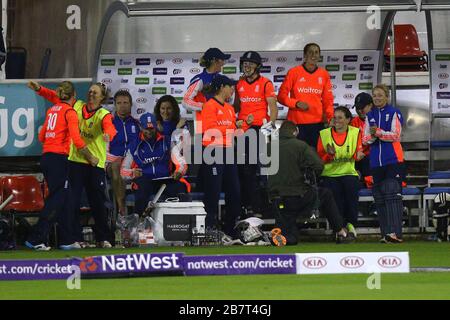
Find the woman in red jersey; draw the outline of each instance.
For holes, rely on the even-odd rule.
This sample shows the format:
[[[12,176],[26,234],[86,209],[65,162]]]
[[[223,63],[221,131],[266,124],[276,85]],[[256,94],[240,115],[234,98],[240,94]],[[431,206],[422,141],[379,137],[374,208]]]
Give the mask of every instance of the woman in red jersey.
[[[319,135],[319,132],[327,126],[333,117],[333,103],[334,99],[332,91],[332,86],[329,74],[325,69],[317,66],[320,59],[320,48],[318,44],[310,43],[304,47],[304,63],[289,70],[284,81],[281,86],[278,95],[278,102],[289,108],[287,119],[295,123],[299,129],[299,134],[298,138],[306,142],[314,148],[316,148]]]
[[[70,215],[71,211],[67,208],[68,202],[68,157],[71,140],[80,151],[93,166],[99,161],[90,152],[80,135],[78,124],[78,118],[76,113],[72,106],[74,99],[74,88],[72,82],[64,81],[57,87],[56,94],[60,101],[48,109],[45,121],[43,126],[39,133],[39,139],[43,145],[43,154],[41,158],[41,167],[49,189],[49,194],[45,201],[45,205],[40,215],[39,221],[34,227],[32,232],[25,243],[27,247],[37,250],[46,251],[50,249],[46,243],[49,235],[50,225],[54,220],[58,221],[58,229],[60,245],[71,245],[76,241],[72,237],[71,223],[72,219]]]
[[[203,121],[204,132],[202,141],[204,149],[203,161],[204,203],[207,214],[206,219],[206,228],[218,228],[218,223],[217,219],[218,211],[218,204],[222,185],[224,185],[226,209],[226,215],[224,218],[224,232],[228,235],[233,235],[235,223],[240,213],[240,190],[237,165],[234,157],[233,140],[238,128],[247,129],[252,123],[252,117],[246,121],[240,120],[236,122],[236,116],[234,108],[227,102],[232,96],[234,92],[235,81],[223,75],[218,75],[213,79],[210,87],[214,95],[203,107],[201,116]]]

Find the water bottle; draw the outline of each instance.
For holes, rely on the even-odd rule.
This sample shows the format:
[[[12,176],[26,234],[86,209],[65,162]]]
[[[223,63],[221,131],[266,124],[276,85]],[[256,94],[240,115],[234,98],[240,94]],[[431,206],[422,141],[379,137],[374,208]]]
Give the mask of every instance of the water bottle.
[[[115,234],[115,247],[123,247],[122,234],[121,230],[120,229],[116,229]]]
[[[94,241],[94,236],[93,231],[91,227],[83,227],[83,241],[87,243],[92,244]]]

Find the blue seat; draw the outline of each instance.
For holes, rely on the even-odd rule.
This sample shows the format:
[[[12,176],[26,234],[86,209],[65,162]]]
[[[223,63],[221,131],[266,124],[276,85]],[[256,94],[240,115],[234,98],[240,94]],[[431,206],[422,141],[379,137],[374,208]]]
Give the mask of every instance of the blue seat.
[[[415,195],[421,195],[421,193],[420,189],[413,187],[407,187],[402,189],[402,195],[408,196]],[[361,197],[369,197],[373,196],[372,191],[372,189],[360,189],[358,195]]]
[[[450,171],[434,171],[429,173],[429,179],[450,179]]]
[[[435,149],[446,148],[450,148],[450,141],[431,141],[431,147]]]
[[[360,189],[358,193],[359,196],[362,197],[368,197],[372,196],[372,189],[368,189],[366,188],[364,189]]]
[[[411,187],[404,187],[402,191],[402,195],[421,195],[421,190],[419,188]]]
[[[450,193],[450,187],[427,187],[429,188],[425,188],[423,193],[425,194],[423,195],[434,195],[439,193],[444,192]]]

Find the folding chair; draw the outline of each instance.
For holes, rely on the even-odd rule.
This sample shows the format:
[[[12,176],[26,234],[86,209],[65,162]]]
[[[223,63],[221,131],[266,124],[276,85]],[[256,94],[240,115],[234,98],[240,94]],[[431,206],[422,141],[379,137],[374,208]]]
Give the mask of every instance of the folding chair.
[[[11,216],[14,236],[15,238],[15,221],[17,216],[24,217],[38,217],[44,206],[44,198],[41,183],[33,176],[5,176],[0,179],[0,183],[2,192],[2,199],[7,199],[12,194],[13,198],[3,209],[3,211],[9,213]]]

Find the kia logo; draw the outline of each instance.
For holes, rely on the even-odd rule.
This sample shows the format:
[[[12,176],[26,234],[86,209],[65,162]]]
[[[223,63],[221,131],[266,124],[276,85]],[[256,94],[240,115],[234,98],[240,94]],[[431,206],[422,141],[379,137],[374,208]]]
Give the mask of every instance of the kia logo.
[[[300,62],[304,60],[303,59],[302,57],[296,57],[295,60],[296,62]]]
[[[104,80],[103,78],[102,83],[106,84],[110,84],[114,81],[112,79],[108,78],[105,79]]]
[[[145,93],[146,91],[146,89],[142,89],[142,88],[137,91],[140,93]]]
[[[127,79],[121,79],[121,83],[127,83],[130,81]]]
[[[340,262],[341,266],[345,268],[349,268],[351,269],[358,268],[364,265],[364,261],[361,257],[353,256],[349,256],[341,259]]]
[[[352,99],[354,98],[354,95],[350,93],[344,94],[344,99],[349,99],[347,100]]]
[[[176,75],[182,73],[182,70],[180,69],[174,69],[173,71],[173,75]]]
[[[199,59],[194,59],[196,58],[192,59],[192,63],[199,63]]]
[[[138,115],[145,113],[147,111],[143,108],[138,108],[136,111]]]
[[[276,70],[277,74],[278,73],[285,71],[285,68],[283,67],[277,67]]]
[[[440,89],[444,89],[448,87],[448,84],[446,83],[440,83],[439,86]]]
[[[179,64],[183,63],[183,59],[179,58],[176,58],[172,59],[172,62],[175,64]]]
[[[111,74],[112,72],[112,70],[104,70],[104,73],[107,74]]]
[[[327,261],[324,258],[320,257],[310,257],[306,259],[303,262],[304,267],[310,269],[319,269],[323,268],[327,265]]]
[[[449,78],[449,74],[445,73],[440,73],[438,76],[439,79],[445,79]]]
[[[371,61],[372,59],[372,57],[370,56],[364,56],[363,59],[364,62]]]
[[[333,84],[332,88],[335,89],[337,89],[337,85],[335,84]]]
[[[201,72],[202,71],[198,68],[192,68],[191,70],[190,68],[190,73],[195,74],[197,74]]]
[[[139,97],[141,98],[137,98],[136,101],[137,103],[142,104],[146,103],[147,101],[147,99],[143,97]]]
[[[264,63],[268,62],[270,60],[267,58],[261,58],[261,62]]]
[[[157,59],[156,61],[156,65],[159,65],[164,63],[166,61],[163,59]]]
[[[397,267],[401,265],[401,259],[395,256],[384,256],[378,259],[378,263],[381,267],[388,268],[393,268]]]
[[[278,62],[286,62],[287,60],[287,58],[285,57],[277,57],[276,60]]]

